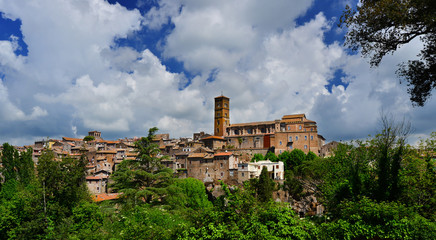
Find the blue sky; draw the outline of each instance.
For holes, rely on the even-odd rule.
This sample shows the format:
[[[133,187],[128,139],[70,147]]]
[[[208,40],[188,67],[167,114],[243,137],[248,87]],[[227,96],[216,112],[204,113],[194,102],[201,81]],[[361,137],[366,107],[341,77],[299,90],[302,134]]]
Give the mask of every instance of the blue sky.
[[[308,118],[318,123],[319,131],[328,141],[364,138],[380,129],[378,122],[381,112],[387,112],[397,118],[410,120],[414,129],[411,142],[436,130],[434,123],[436,99],[431,98],[423,108],[413,107],[408,98],[406,86],[398,81],[395,71],[399,63],[415,58],[422,45],[418,40],[399,49],[394,55],[386,57],[378,68],[370,68],[367,60],[343,47],[344,29],[337,28],[337,22],[346,4],[356,4],[356,1],[288,0],[265,1],[143,0],[120,1],[89,0],[85,1],[59,0],[54,5],[52,1],[0,0],[0,115],[0,143],[7,142],[18,145],[30,144],[41,138],[82,137],[92,130],[100,130],[105,140],[145,135],[150,127],[156,126],[164,133],[169,133],[173,137],[189,137],[200,131],[213,132],[213,99],[222,93],[231,99],[231,123],[238,123],[280,119],[284,114],[305,113]]]

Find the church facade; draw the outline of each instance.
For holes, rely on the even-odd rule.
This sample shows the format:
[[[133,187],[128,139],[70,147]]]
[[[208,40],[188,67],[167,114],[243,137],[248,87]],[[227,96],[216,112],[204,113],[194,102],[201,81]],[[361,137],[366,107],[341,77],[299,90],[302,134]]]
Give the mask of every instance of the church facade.
[[[310,150],[319,156],[321,148],[325,140],[320,134],[319,136],[316,122],[308,119],[304,113],[300,114],[284,115],[281,119],[270,121],[230,124],[230,98],[223,96],[215,97],[215,122],[214,126],[215,132],[215,136],[222,136],[226,141],[228,146],[238,149],[274,149],[275,154],[279,154],[285,151],[291,151],[294,149],[300,149],[307,154]]]

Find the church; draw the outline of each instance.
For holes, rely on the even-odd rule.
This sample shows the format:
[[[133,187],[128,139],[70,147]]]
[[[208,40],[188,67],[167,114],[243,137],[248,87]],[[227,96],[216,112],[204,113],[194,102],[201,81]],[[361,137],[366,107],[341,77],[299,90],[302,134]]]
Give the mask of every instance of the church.
[[[310,150],[316,154],[320,156],[321,147],[326,140],[318,133],[316,122],[308,119],[304,113],[299,114],[285,115],[280,119],[268,121],[230,124],[230,99],[222,95],[215,98],[214,135],[214,140],[222,139],[225,144],[236,149],[265,150],[273,150],[277,155],[285,151],[291,151],[294,149],[300,149],[307,154]]]

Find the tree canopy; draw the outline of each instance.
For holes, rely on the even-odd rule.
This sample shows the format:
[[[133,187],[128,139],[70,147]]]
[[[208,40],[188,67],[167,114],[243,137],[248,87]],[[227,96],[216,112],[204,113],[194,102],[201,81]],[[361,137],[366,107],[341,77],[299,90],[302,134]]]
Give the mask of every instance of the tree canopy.
[[[385,55],[393,53],[399,48],[417,38],[423,42],[423,48],[418,55],[419,60],[410,60],[406,63],[401,63],[397,71],[397,75],[402,79],[406,81],[409,88],[410,99],[415,105],[422,106],[431,95],[432,90],[436,87],[436,4],[434,0],[363,0],[355,9],[348,6],[341,17],[340,25],[345,25],[348,29],[345,45],[355,51],[361,49],[362,56],[369,57],[371,66],[378,66]]]

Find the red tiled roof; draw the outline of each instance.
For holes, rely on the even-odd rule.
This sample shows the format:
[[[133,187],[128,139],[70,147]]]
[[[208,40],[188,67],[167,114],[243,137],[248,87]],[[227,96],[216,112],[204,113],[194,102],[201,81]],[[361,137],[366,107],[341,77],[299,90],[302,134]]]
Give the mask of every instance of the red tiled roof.
[[[200,140],[207,140],[212,139],[225,141],[226,140],[222,137],[218,136],[210,136],[208,137],[203,138]]]
[[[88,176],[87,175],[86,180],[100,180],[103,179],[99,176]]]
[[[220,152],[222,153],[217,153],[213,156],[229,156],[234,154],[231,152]]]
[[[83,141],[83,139],[75,138],[63,137],[63,139],[62,137],[63,141]]]
[[[108,153],[111,154],[115,154],[118,152],[115,150],[100,150],[102,151],[97,151],[97,155],[99,153],[106,153],[104,154]]]
[[[99,202],[109,200],[113,200],[118,198],[119,197],[119,193],[112,193],[108,194],[104,193],[104,194],[93,195],[93,199],[95,202]]]
[[[203,158],[205,155],[205,153],[193,153],[189,154],[188,158]]]

